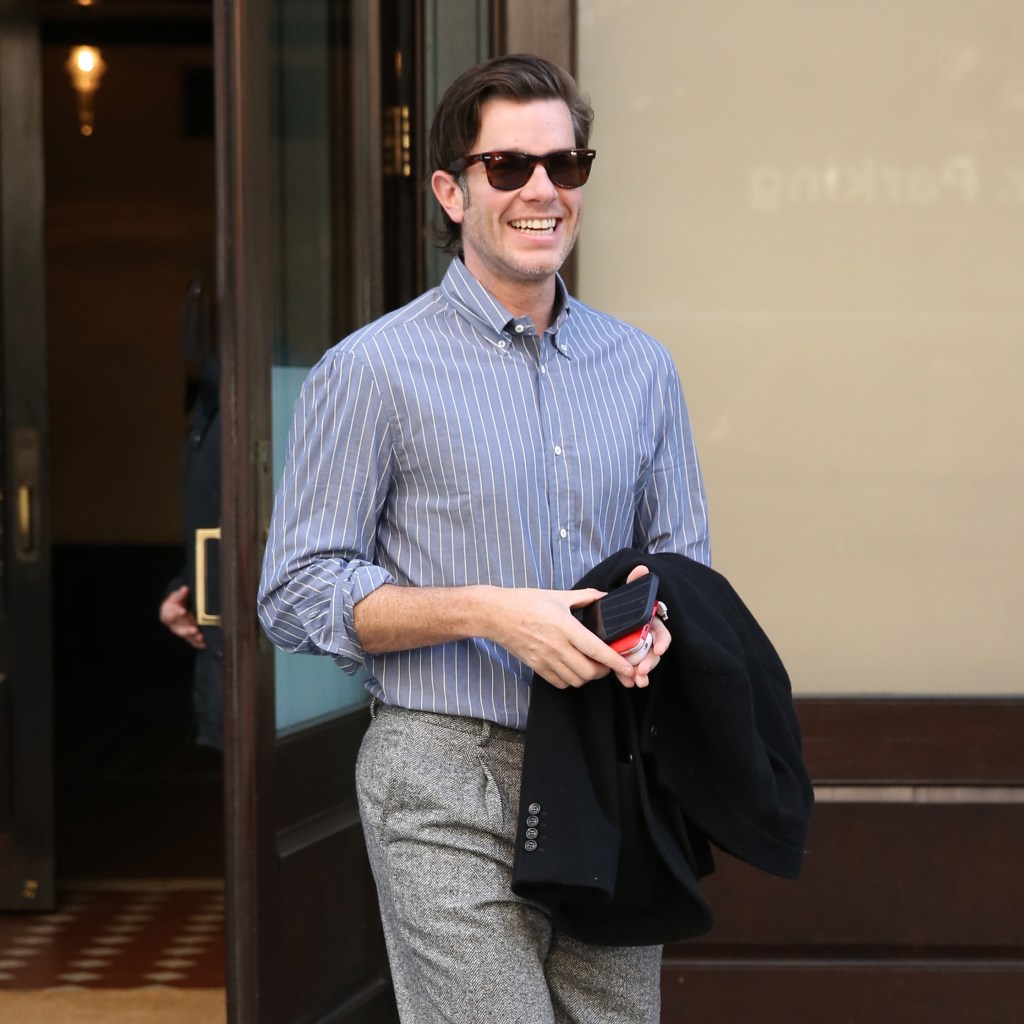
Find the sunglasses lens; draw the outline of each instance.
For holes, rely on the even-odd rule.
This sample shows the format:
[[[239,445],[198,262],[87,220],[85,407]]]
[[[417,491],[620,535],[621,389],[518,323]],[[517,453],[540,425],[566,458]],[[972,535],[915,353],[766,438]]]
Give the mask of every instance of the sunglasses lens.
[[[547,171],[551,181],[558,187],[567,188],[574,188],[582,186],[588,179],[592,158],[589,154],[569,153],[552,155],[547,162]]]
[[[494,154],[486,164],[486,170],[489,183],[495,188],[501,190],[512,190],[517,189],[525,185],[531,176],[533,169],[533,163],[529,158],[519,154],[509,153],[507,154]]]

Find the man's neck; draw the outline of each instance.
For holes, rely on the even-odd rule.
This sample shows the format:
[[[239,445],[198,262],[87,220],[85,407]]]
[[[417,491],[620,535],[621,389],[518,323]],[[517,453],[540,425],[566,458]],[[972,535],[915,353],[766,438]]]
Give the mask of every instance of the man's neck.
[[[484,288],[505,308],[516,317],[529,316],[533,322],[538,335],[543,335],[553,321],[555,313],[556,287],[556,276],[534,281],[511,281],[494,277],[486,272],[485,268],[475,267],[467,263],[467,268]]]

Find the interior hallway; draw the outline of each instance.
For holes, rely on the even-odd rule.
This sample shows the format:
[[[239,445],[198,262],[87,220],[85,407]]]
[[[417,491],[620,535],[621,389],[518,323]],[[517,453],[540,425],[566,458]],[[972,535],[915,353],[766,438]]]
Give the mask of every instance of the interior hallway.
[[[166,632],[155,618],[163,585],[176,571],[179,549],[76,549],[55,551],[55,622],[62,624],[55,654],[55,714],[58,907],[53,913],[0,915],[0,990],[62,988],[125,989],[161,986],[192,989],[224,987],[224,921],[222,776],[220,753],[192,745],[190,736],[191,659],[186,646]],[[116,608],[116,642],[100,642],[111,635],[111,608]]]

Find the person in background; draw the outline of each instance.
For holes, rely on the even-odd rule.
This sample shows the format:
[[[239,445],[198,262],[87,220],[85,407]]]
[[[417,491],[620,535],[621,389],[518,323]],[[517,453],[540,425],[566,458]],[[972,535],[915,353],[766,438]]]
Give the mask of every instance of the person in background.
[[[455,255],[440,286],[339,342],[313,368],[301,392],[271,526],[259,595],[260,618],[271,641],[286,650],[329,655],[347,672],[366,665],[372,717],[356,765],[358,796],[402,1021],[436,1023],[568,1022],[652,1024],[660,1018],[660,947],[587,946],[556,929],[542,906],[515,897],[510,888],[530,682],[562,688],[583,686],[612,672],[623,686],[644,686],[672,638],[659,620],[653,650],[635,667],[603,643],[572,615],[602,592],[570,589],[577,579],[615,551],[671,552],[710,562],[705,495],[680,382],[670,355],[654,338],[571,297],[558,273],[580,231],[586,183],[596,154],[587,147],[593,113],[568,73],[545,60],[522,54],[494,58],[460,75],[440,102],[430,135],[431,188],[443,214],[445,245]],[[624,203],[636,182],[622,182],[616,200]]]
[[[180,572],[169,584],[159,609],[159,619],[169,630],[191,646],[195,651],[192,695],[194,739],[196,746],[223,750],[222,632],[219,626],[198,626],[194,609],[196,586],[196,530],[220,526],[221,434],[219,411],[219,362],[214,348],[208,298],[198,275],[189,282],[183,316],[183,340],[187,365],[186,407],[191,416],[184,452],[182,484],[182,518],[184,538],[184,563]],[[216,584],[216,558],[207,574],[208,584]]]

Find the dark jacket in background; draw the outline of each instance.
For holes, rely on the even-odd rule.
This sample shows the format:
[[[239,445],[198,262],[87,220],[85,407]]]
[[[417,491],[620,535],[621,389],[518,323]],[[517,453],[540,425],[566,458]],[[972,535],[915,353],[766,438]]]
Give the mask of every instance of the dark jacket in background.
[[[614,945],[657,944],[703,934],[712,927],[712,915],[699,890],[699,879],[714,870],[711,844],[765,871],[793,879],[799,874],[814,793],[802,758],[800,733],[787,672],[764,632],[724,576],[679,554],[645,555],[623,550],[600,564],[576,585],[608,590],[622,583],[633,566],[644,564],[659,576],[659,598],[667,604],[673,642],[645,689],[626,689],[612,675],[577,689],[560,690],[535,678],[528,721],[513,891],[547,905],[559,927],[581,941]]]
[[[189,588],[190,602],[194,612],[196,592],[196,530],[219,527],[221,520],[221,422],[219,414],[220,371],[215,349],[208,297],[199,276],[189,282],[183,309],[182,336],[185,361],[189,371],[186,387],[186,407],[191,417],[184,448],[182,474],[182,520],[184,563],[180,572],[167,586],[168,593],[186,584]],[[223,639],[220,627],[204,625],[202,629],[206,648],[195,652],[192,695],[195,742],[200,746],[223,749],[223,695],[222,672]],[[220,608],[219,581],[219,543],[213,542],[205,546],[208,559],[206,577],[208,610],[218,612]]]

